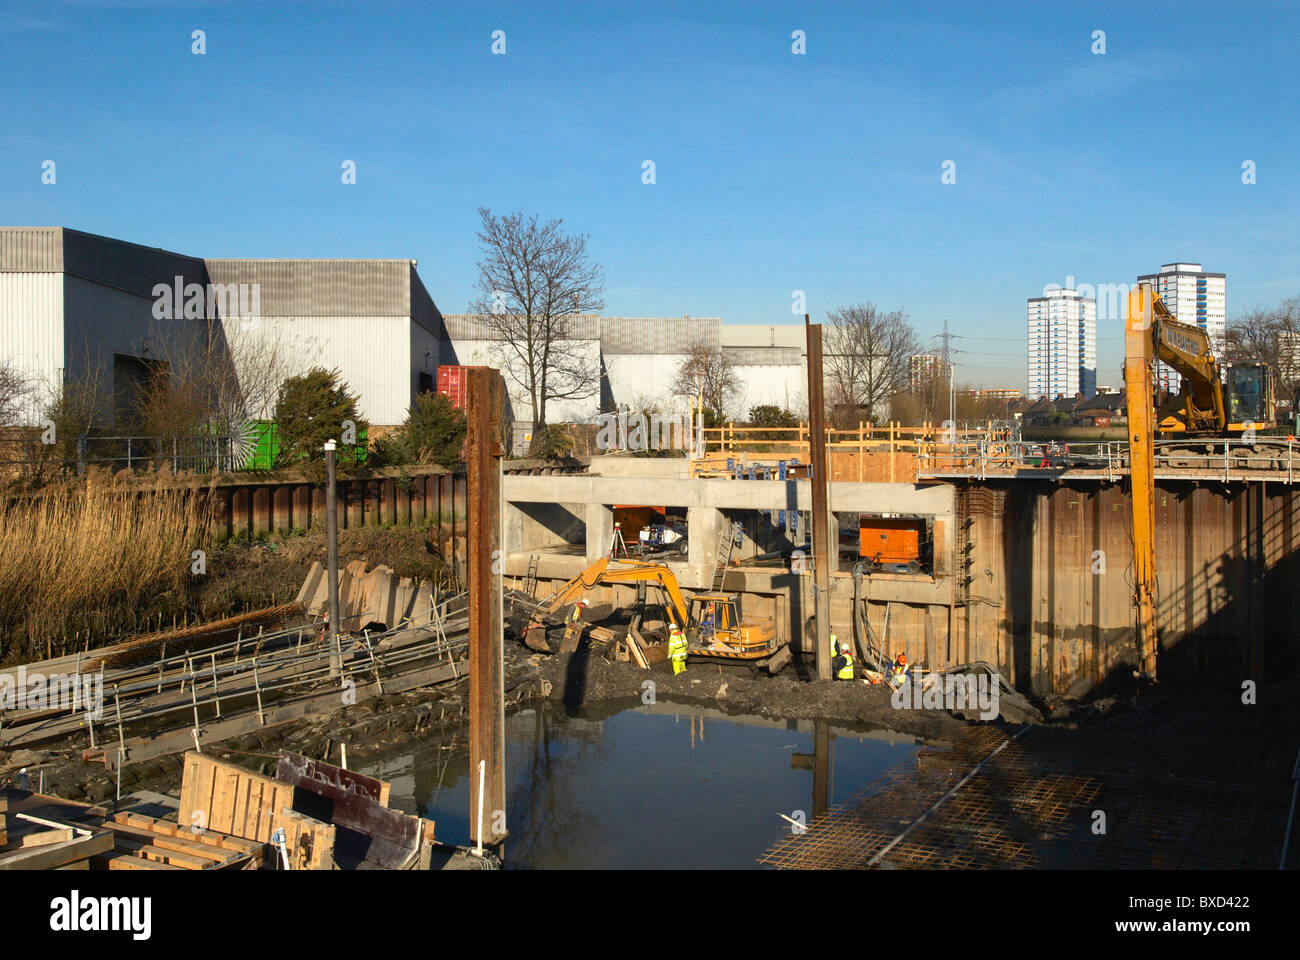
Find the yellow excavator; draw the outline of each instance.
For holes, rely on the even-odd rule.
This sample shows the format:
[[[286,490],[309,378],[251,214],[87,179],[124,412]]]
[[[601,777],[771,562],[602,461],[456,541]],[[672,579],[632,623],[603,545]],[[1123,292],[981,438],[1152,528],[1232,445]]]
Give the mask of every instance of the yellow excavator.
[[[1199,327],[1178,321],[1149,283],[1143,282],[1129,294],[1125,336],[1124,376],[1127,395],[1133,541],[1140,675],[1155,681],[1158,646],[1155,591],[1154,480],[1155,435],[1252,439],[1255,431],[1276,427],[1274,373],[1267,363],[1229,364],[1225,384],[1207,332]],[[1183,379],[1178,396],[1156,398],[1153,381],[1156,360],[1169,364]]]
[[[552,646],[547,637],[547,623],[553,623],[590,590],[601,584],[651,584],[659,586],[666,597],[665,610],[671,624],[682,628],[688,638],[688,656],[713,659],[755,661],[770,657],[785,644],[777,642],[774,623],[770,620],[748,621],[742,619],[740,598],[737,594],[697,593],[687,600],[670,568],[663,563],[625,559],[601,558],[541,602],[533,612],[524,631],[524,643],[532,649],[552,653]]]

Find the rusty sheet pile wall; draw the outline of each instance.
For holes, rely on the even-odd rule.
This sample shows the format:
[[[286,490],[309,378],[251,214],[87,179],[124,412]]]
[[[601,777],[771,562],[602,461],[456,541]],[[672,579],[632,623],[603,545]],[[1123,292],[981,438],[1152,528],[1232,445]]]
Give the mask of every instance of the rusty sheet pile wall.
[[[999,665],[1017,686],[1041,693],[1080,695],[1108,682],[1129,679],[1136,661],[1128,491],[1117,485],[1061,484],[1020,480],[959,485],[959,549],[969,557],[957,594],[964,602],[954,625],[957,656],[951,659],[984,659]],[[1162,676],[1261,682],[1293,674],[1297,667],[1297,527],[1300,493],[1283,484],[1207,484],[1159,482],[1156,495],[1156,541]]]

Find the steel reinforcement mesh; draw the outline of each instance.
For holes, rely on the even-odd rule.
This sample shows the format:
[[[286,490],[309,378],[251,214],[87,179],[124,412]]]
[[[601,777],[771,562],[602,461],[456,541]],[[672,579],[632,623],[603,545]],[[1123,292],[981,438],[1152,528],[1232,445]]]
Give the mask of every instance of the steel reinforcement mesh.
[[[1250,740],[1032,728],[1022,734],[984,725],[952,744],[928,746],[844,803],[770,849],[758,862],[780,868],[806,869],[919,868],[1277,868],[1289,809],[1295,742]],[[968,781],[943,799],[978,767]]]

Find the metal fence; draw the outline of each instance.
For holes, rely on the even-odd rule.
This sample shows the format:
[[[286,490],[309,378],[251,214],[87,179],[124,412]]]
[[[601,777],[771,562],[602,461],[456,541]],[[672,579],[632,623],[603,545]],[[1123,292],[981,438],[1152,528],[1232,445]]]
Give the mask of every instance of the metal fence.
[[[45,443],[40,436],[0,439],[0,466],[24,476],[32,476],[52,472],[83,474],[89,469],[106,467],[113,470],[191,472],[207,473],[242,469],[251,454],[246,445],[228,436],[203,435],[193,436],[79,436],[74,440]]]
[[[922,443],[917,455],[917,472],[920,477],[962,476],[978,478],[1040,472],[1102,475],[1111,481],[1130,470],[1128,441],[1088,442],[1008,442],[983,440]],[[1300,462],[1296,442],[1287,438],[1259,438],[1249,442],[1238,439],[1190,439],[1155,441],[1153,452],[1155,472],[1169,477],[1216,478],[1227,480],[1244,476],[1262,476],[1291,483]]]

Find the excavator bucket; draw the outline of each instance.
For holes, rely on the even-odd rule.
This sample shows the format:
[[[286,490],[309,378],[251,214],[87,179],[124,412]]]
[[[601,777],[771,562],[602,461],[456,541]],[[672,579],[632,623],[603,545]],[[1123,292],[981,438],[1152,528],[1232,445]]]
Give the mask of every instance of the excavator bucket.
[[[538,652],[549,653],[554,652],[547,639],[547,628],[542,624],[533,622],[529,624],[525,630],[523,638],[526,647]]]

